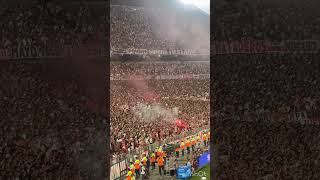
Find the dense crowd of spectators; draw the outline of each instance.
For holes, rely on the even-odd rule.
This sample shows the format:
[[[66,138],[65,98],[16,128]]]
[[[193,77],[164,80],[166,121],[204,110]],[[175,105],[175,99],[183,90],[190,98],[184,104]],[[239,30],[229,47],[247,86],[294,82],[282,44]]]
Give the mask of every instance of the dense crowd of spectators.
[[[187,49],[195,45],[200,49],[202,48],[209,49],[209,25],[207,27],[199,22],[194,18],[192,16],[188,17],[188,12],[179,11],[178,8],[173,10],[150,7],[140,7],[118,6],[111,6],[111,43],[112,50],[143,49],[151,50],[153,49],[157,50],[162,49],[162,50],[173,49]]]
[[[0,81],[2,85],[0,89],[1,122],[0,135],[0,179],[98,179],[105,176],[106,168],[104,162],[106,155],[106,136],[104,128],[106,120],[89,110],[87,105],[89,101],[83,94],[78,82],[62,79],[58,81],[45,79],[39,70],[40,64],[1,61],[0,72]],[[19,46],[34,46],[38,47],[71,45],[76,46],[83,43],[97,43],[106,40],[105,27],[106,22],[105,13],[105,6],[94,7],[84,4],[74,6],[65,4],[58,5],[50,3],[44,4],[24,4],[6,7],[1,5],[0,14],[0,48],[9,48]]]
[[[145,17],[145,13],[143,8],[136,8],[121,6],[111,6],[111,41],[112,47],[123,49],[133,48],[142,49],[155,48],[153,47],[160,48],[167,48],[170,44],[170,43],[156,35],[151,27],[151,23],[148,19],[148,17]]]
[[[315,170],[319,168],[319,144],[314,142],[319,141],[319,135],[318,126],[307,123],[307,119],[319,123],[319,69],[318,54],[285,54],[237,55],[217,55],[213,61],[214,81],[214,105],[214,126],[215,141],[219,146],[219,163],[217,171],[217,176],[223,179],[257,179],[261,178],[274,179],[294,178],[299,179],[318,179],[320,174]],[[296,121],[296,112],[303,112],[307,116],[301,121]],[[259,118],[265,115],[272,118]]]
[[[103,174],[96,173],[100,170],[104,171],[101,160],[105,155],[105,136],[103,128],[105,125],[102,118],[93,113],[85,107],[86,98],[81,95],[79,87],[76,83],[62,80],[61,82],[44,80],[40,78],[40,74],[35,69],[35,64],[24,64],[11,62],[7,63],[2,62],[0,68],[0,82],[3,86],[0,89],[0,111],[1,116],[0,137],[0,175],[1,179],[80,179],[96,179]]]
[[[213,74],[211,81],[213,86],[214,115],[213,138],[218,153],[215,168],[215,179],[262,179],[266,180],[281,179],[319,179],[320,175],[318,171],[320,158],[319,149],[319,126],[320,122],[319,109],[320,102],[319,93],[319,54],[290,53],[292,54],[229,54],[214,56],[212,60],[213,65],[211,70]],[[285,40],[318,40],[319,22],[319,14],[316,8],[320,2],[314,1],[266,1],[263,0],[246,4],[239,0],[233,5],[217,8],[215,22],[214,39],[226,41],[249,40],[253,39],[274,41]]]
[[[32,63],[28,64],[7,63],[3,62],[0,73],[0,82],[6,86],[0,89],[2,119],[1,123],[0,170],[0,178],[7,179],[95,179],[101,175],[96,172],[104,173],[103,165],[99,163],[105,155],[104,142],[99,142],[105,138],[103,119],[86,108],[87,98],[81,95],[81,89],[76,82],[70,80],[55,82],[42,79]],[[126,82],[114,81],[111,84],[112,99],[111,104],[111,149],[113,154],[126,153],[142,145],[162,141],[174,140],[176,136],[183,135],[190,130],[208,128],[209,122],[209,79],[192,81],[188,80],[173,80],[147,81],[148,86],[156,96],[157,105],[144,99],[141,95],[135,94],[136,89]],[[21,6],[4,8],[0,9],[0,48],[7,48],[19,46],[57,46],[70,45],[75,46],[85,43],[96,43],[106,40],[105,28],[106,22],[104,6],[100,6],[100,10],[84,4],[80,6],[70,6],[47,3],[34,6]],[[149,13],[154,17],[158,17],[160,11],[151,9],[147,10],[124,7],[111,7],[111,41],[112,47],[124,49],[130,48],[167,49],[185,48],[181,37],[176,40],[172,40],[172,36],[167,36],[163,30],[155,31],[163,24],[151,25],[147,15]],[[111,76],[149,75],[162,74],[168,75],[183,74],[209,74],[209,66],[198,64],[178,64],[173,63],[165,65],[143,65],[145,67],[120,65],[115,66]],[[182,119],[189,124],[189,128],[184,130],[174,127],[172,123],[158,117],[157,121],[149,122],[141,122],[132,111],[138,102],[153,106],[159,106],[163,111],[175,109],[178,113],[177,118]],[[176,19],[173,23],[177,26],[186,22]],[[148,69],[153,66],[153,70]]]
[[[197,74],[210,74],[210,66],[209,62],[203,63],[204,62],[200,63],[135,63],[125,64],[121,63],[117,64],[112,64],[111,73],[110,71],[111,78],[123,78],[131,76],[151,76],[164,75]]]
[[[227,55],[218,57],[214,60],[217,64],[217,68],[213,70],[217,75],[215,83],[217,94],[222,95],[217,98],[217,112],[222,117],[232,116],[233,117],[255,114],[271,113],[288,114],[296,112],[306,112],[309,117],[313,116],[314,112],[318,111],[320,100],[318,94],[320,84],[318,77],[320,72],[318,59],[319,55],[315,54],[305,55],[299,55],[295,54],[293,55]]]
[[[105,27],[106,21],[105,10],[103,5],[93,8],[85,4],[74,6],[57,5],[52,3],[47,3],[46,5],[40,4],[36,6],[32,5],[11,7],[0,9],[0,25],[1,29],[0,34],[0,47],[5,48],[15,46],[45,46],[52,45],[56,46],[67,45],[78,45],[84,43],[97,43],[106,40]]]
[[[108,33],[106,33],[107,21],[105,7],[103,3],[101,5],[81,4],[76,6],[72,5],[57,5],[53,3],[47,3],[46,5],[42,4],[36,5],[10,7],[0,9],[0,28],[1,26],[0,37],[0,48],[6,48],[14,46],[46,46],[54,44],[54,46],[67,45],[72,45],[74,46],[85,43],[94,43],[107,41]],[[112,49],[119,49],[123,50],[132,49],[154,49],[158,50],[177,49],[194,49],[194,47],[200,49],[209,48],[209,27],[203,26],[195,17],[185,17],[190,12],[177,11],[176,9],[167,11],[162,9],[137,7],[119,6],[112,5],[110,18],[111,44]],[[163,21],[163,19],[168,19],[168,21]],[[161,15],[166,17],[159,18]],[[201,35],[195,34],[201,32]]]
[[[318,32],[320,28],[319,17],[320,17],[316,7],[319,7],[319,2],[312,0],[306,2],[304,1],[291,1],[271,2],[263,0],[259,2],[253,2],[249,4],[240,4],[243,1],[239,1],[239,5],[235,5],[235,10],[228,14],[225,8],[230,8],[232,5],[224,5],[230,7],[221,8],[217,8],[215,12],[217,13],[215,21],[215,30],[214,39],[219,40],[232,40],[249,39],[272,40],[294,40],[317,39],[320,37],[316,32]]]
[[[133,80],[125,81],[111,81],[111,138],[112,152],[115,154],[127,153],[137,148],[157,142],[161,142],[173,140],[179,135],[183,135],[187,131],[191,130],[209,128],[209,79],[188,80],[178,79],[167,79],[165,80],[143,80],[137,81]],[[164,64],[157,66],[151,65],[156,69],[164,69],[163,73],[169,75],[175,75],[185,71],[189,73],[197,74],[200,67],[202,67],[202,73],[206,73],[208,66],[194,65],[196,68],[192,68],[193,65],[176,65],[168,62],[166,66]],[[133,71],[140,74],[144,72],[148,74],[147,70],[150,65],[139,65],[135,64],[129,65],[124,64],[120,65],[111,65],[111,73],[122,71],[127,77]],[[156,109],[157,113],[154,118],[148,118],[146,121],[136,115],[137,107],[141,103],[152,109]],[[184,129],[176,128],[174,124],[174,119],[181,119],[189,124],[189,129]],[[171,113],[170,109],[178,111],[168,119],[163,118],[163,114]],[[171,67],[172,66],[176,67],[176,71],[165,71],[165,67]]]
[[[319,154],[319,126],[302,126],[298,124],[282,123],[267,123],[259,121],[252,122],[238,121],[217,121],[214,126],[215,138],[219,145],[219,159],[216,172],[216,179],[266,179],[270,180],[277,179],[319,179],[320,175],[318,170],[320,157]]]

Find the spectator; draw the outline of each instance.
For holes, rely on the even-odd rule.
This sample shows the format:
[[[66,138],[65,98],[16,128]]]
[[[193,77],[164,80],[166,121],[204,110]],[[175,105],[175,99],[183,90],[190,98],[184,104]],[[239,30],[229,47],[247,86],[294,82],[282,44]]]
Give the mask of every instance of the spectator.
[[[75,81],[71,81],[65,80],[57,83],[43,79],[37,70],[37,64],[6,62],[1,62],[0,75],[0,80],[1,84],[7,84],[0,89],[1,99],[1,112],[3,120],[1,123],[1,138],[0,155],[2,171],[0,171],[0,176],[4,179],[45,179],[66,178],[71,179],[79,177],[87,179],[93,179],[100,178],[100,174],[96,174],[102,166],[96,161],[94,156],[86,157],[90,154],[100,155],[94,144],[101,144],[99,135],[103,130],[103,120],[95,114],[90,111],[85,105],[85,98],[79,93],[79,87]],[[90,167],[85,164],[89,162]],[[33,169],[37,167],[36,171]]]
[[[260,55],[252,54],[250,55],[229,55],[217,56],[214,64],[219,64],[219,69],[215,69],[220,76],[214,78],[214,87],[219,95],[213,98],[217,103],[215,108],[214,125],[215,141],[219,146],[219,163],[216,178],[224,178],[259,179],[267,176],[276,179],[288,178],[292,177],[300,179],[320,177],[318,173],[312,173],[313,169],[318,169],[318,153],[312,150],[320,147],[313,143],[319,135],[317,130],[318,114],[319,97],[317,93],[319,88],[318,80],[319,72],[318,54],[302,54],[282,55],[278,54]],[[311,164],[308,169],[303,168],[303,164]]]

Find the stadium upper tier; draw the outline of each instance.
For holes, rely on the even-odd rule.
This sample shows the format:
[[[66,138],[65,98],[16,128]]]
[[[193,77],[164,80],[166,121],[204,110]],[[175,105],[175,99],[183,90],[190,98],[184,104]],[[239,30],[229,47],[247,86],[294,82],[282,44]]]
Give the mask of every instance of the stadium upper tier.
[[[215,40],[227,40],[254,39],[281,40],[319,39],[318,31],[319,33],[319,12],[317,7],[319,7],[319,1],[315,0],[303,1],[291,0],[293,1],[272,1],[268,0],[254,1],[246,3],[250,1],[239,1],[231,3],[216,3],[214,21],[213,19],[215,30],[212,35]]]
[[[111,46],[113,50],[119,49],[123,50],[130,49],[161,49],[165,50],[170,49],[209,49],[209,29],[209,16],[205,16],[198,10],[185,9],[181,8],[170,9],[166,8],[142,7],[116,6],[111,6]]]
[[[108,41],[109,33],[106,33],[106,26],[109,22],[106,17],[106,11],[103,5],[97,9],[96,4],[64,5],[48,4],[47,7],[36,5],[25,6],[24,8],[13,7],[7,8],[4,7],[0,8],[0,20],[1,34],[0,38],[1,44],[0,48],[7,48],[19,46],[60,46],[69,45],[76,46],[80,44],[95,43],[99,43],[103,44]],[[209,52],[209,16],[198,9],[194,8],[181,6],[172,8],[147,6],[141,7],[135,7],[112,5],[111,10],[110,22],[111,28],[111,46],[113,50],[117,49],[126,50],[134,49],[159,50],[194,50],[205,49]]]
[[[1,29],[0,38],[0,48],[8,48],[16,46],[57,46],[72,45],[74,46],[85,43],[94,43],[106,41],[107,36],[105,26],[106,22],[105,14],[106,12],[104,7],[99,6],[99,8],[81,4],[70,6],[63,5],[47,4],[47,6],[45,7],[38,5],[23,6],[23,8],[15,7],[6,8],[1,6],[0,9],[0,25]]]

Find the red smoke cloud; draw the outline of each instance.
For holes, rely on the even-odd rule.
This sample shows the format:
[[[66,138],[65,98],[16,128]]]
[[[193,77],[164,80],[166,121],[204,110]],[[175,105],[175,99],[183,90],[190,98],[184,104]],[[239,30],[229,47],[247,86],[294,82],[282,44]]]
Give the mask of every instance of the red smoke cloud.
[[[175,125],[180,128],[188,128],[189,126],[187,122],[180,119],[176,119],[175,121]]]
[[[151,101],[155,101],[159,97],[156,93],[156,92],[152,90],[148,87],[148,83],[144,80],[143,81],[143,76],[131,76],[129,83],[130,86],[134,88],[137,96],[142,98],[146,101],[150,102]]]

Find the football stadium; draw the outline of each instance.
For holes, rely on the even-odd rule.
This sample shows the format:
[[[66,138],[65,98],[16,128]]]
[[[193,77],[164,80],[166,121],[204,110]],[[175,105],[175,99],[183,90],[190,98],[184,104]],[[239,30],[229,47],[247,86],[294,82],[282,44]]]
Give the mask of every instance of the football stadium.
[[[210,115],[209,96],[210,71],[209,60],[209,24],[208,4],[203,4],[198,1],[163,0],[111,0],[110,16],[107,1],[95,0],[23,0],[1,0],[0,5],[0,23],[1,27],[0,44],[0,108],[1,113],[0,179],[86,180],[161,179],[209,179],[210,141],[209,119]],[[110,41],[110,50],[111,62],[106,61],[109,56],[108,41]],[[109,96],[110,89],[110,108],[106,108]],[[110,24],[110,34],[106,33]],[[108,116],[110,110],[110,121]]]
[[[320,63],[319,58],[320,0],[219,0],[214,2],[214,30],[209,37],[209,1],[203,0],[112,0],[109,14],[109,2],[98,0],[0,0],[0,83],[0,180],[106,180],[144,180],[189,179],[193,180],[228,179],[261,180],[303,179],[320,180],[320,112]],[[210,109],[213,129],[209,130]],[[209,68],[209,42],[211,38],[210,64]],[[214,91],[209,91],[210,81]],[[211,97],[214,106],[209,106]]]
[[[111,31],[110,36],[111,40],[110,89],[111,98],[110,102],[111,128],[110,140],[112,157],[111,163],[110,179],[114,180],[121,179],[149,179],[153,180],[178,179],[210,179],[210,99],[209,94],[210,84],[210,65],[209,60],[210,28],[209,1],[204,5],[198,1],[182,1],[178,0],[164,1],[120,1],[114,0],[111,5]]]

